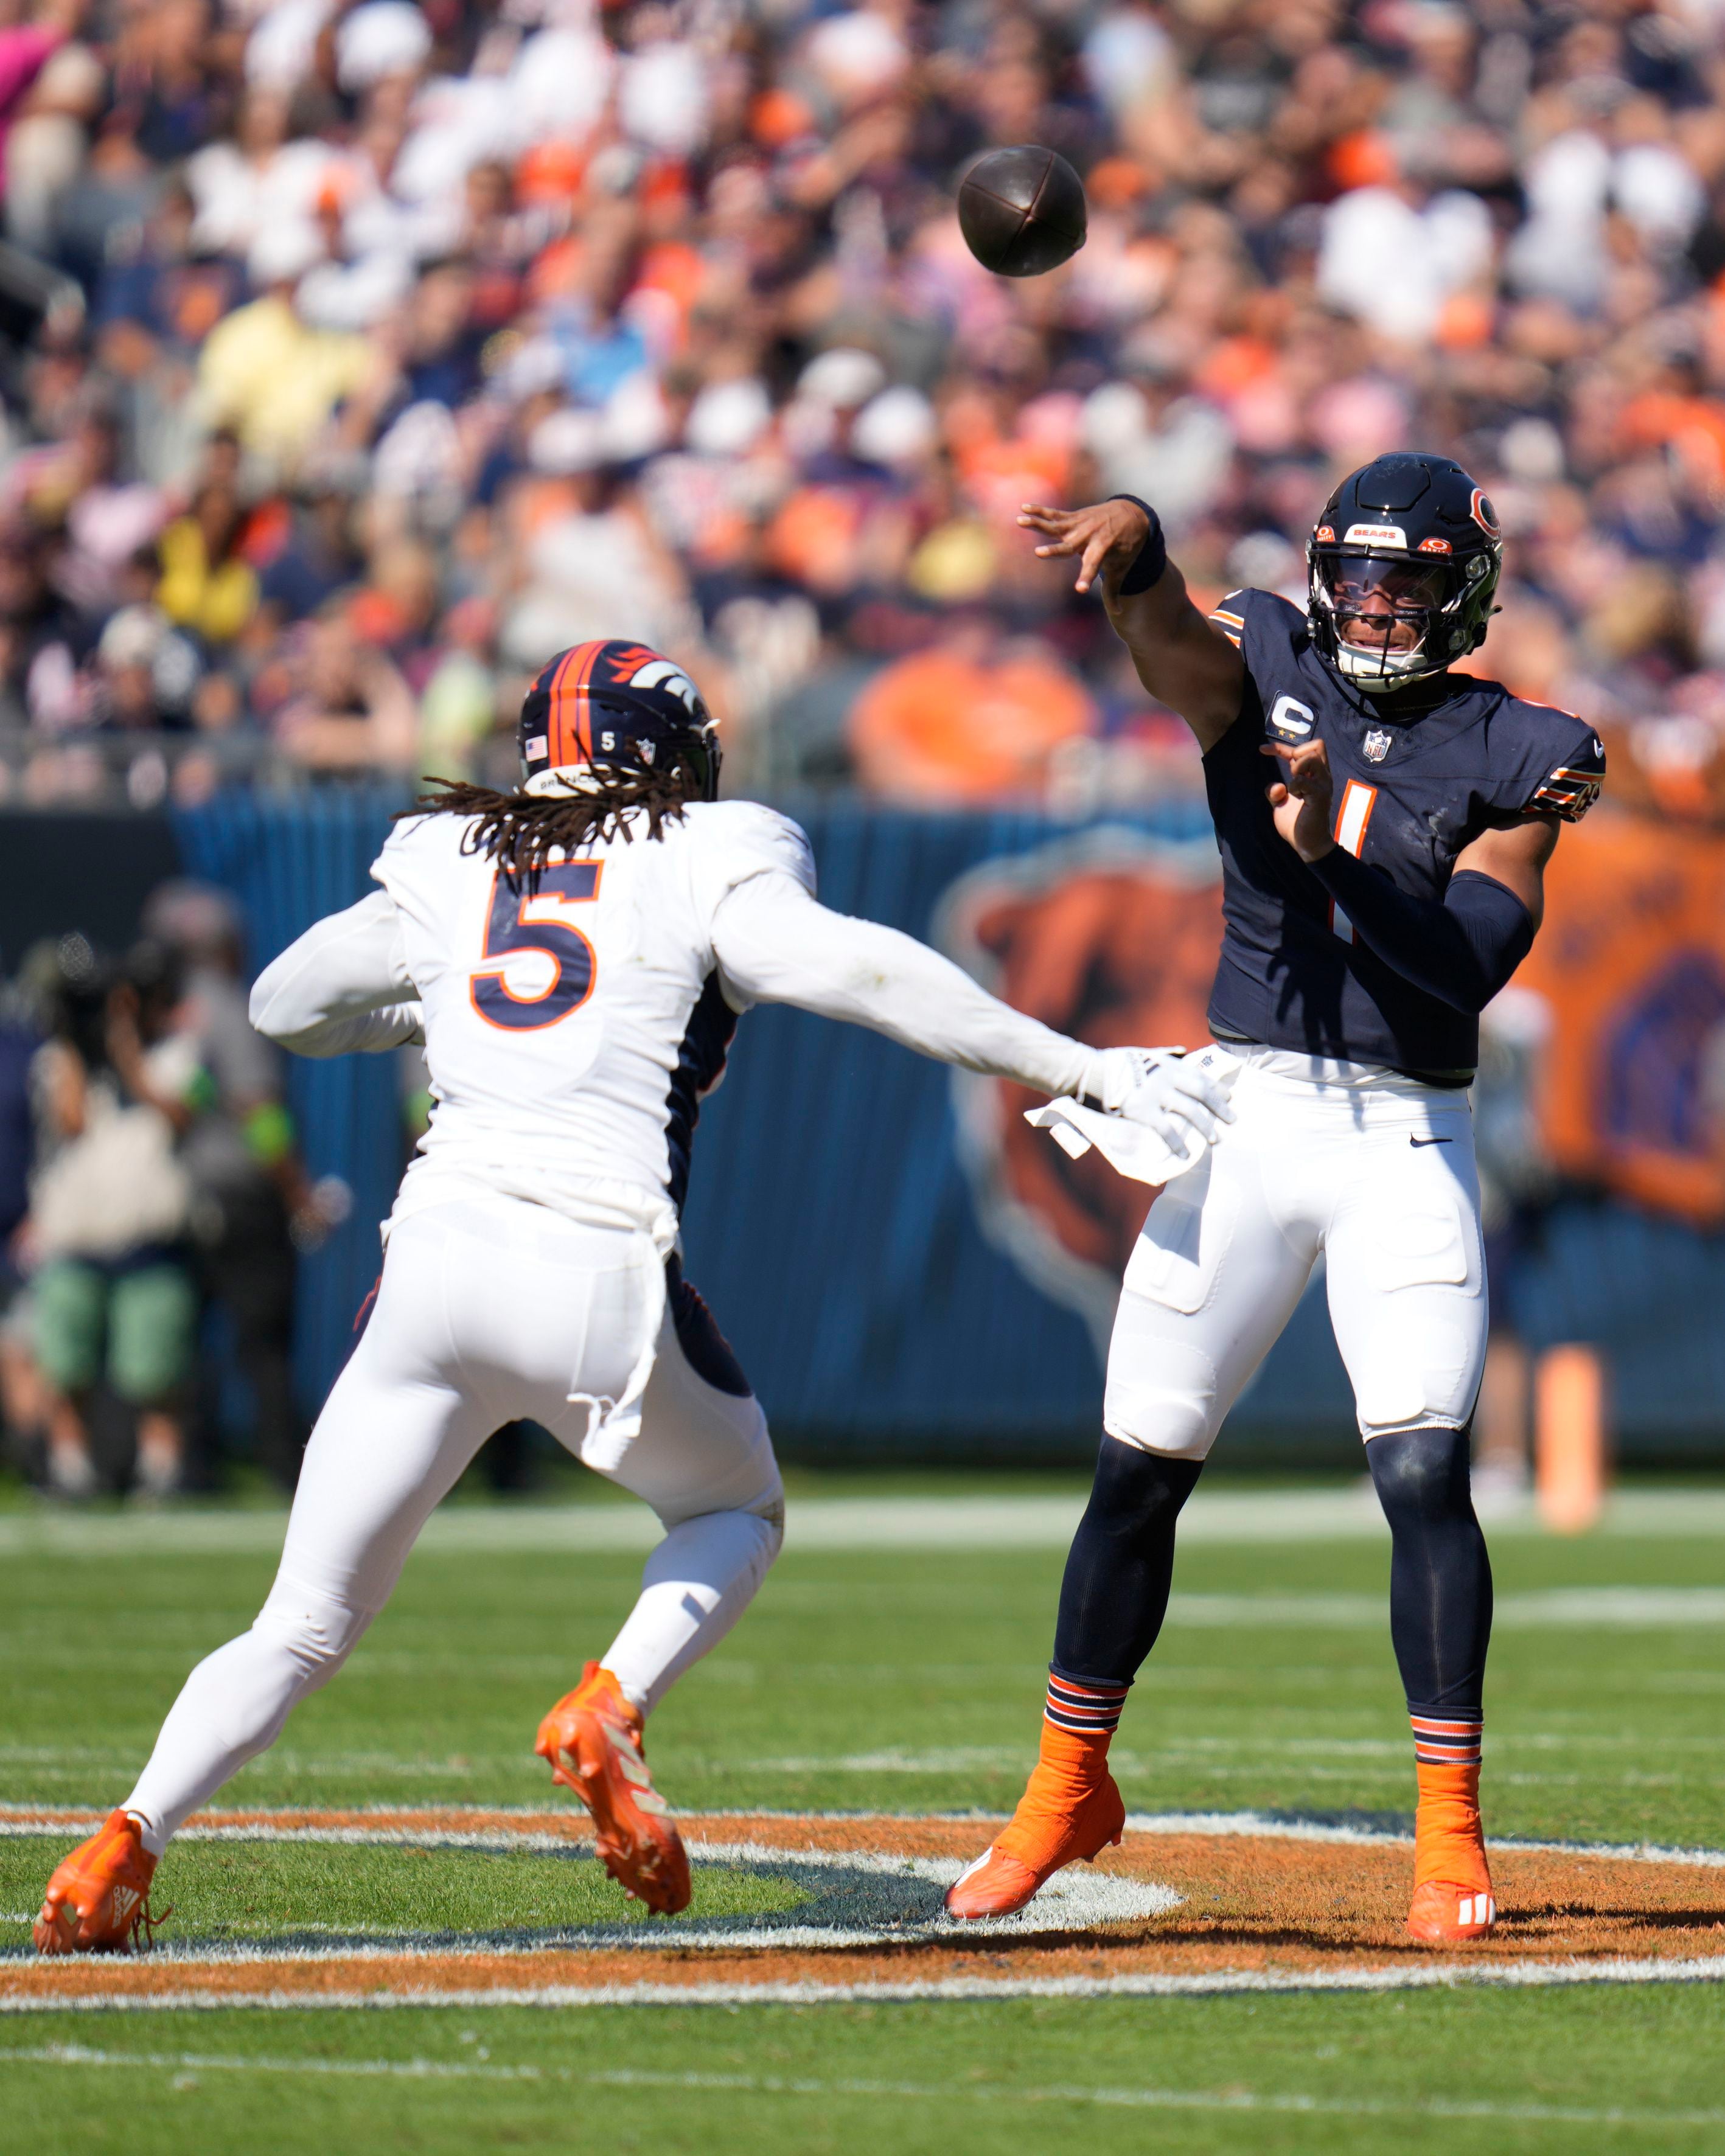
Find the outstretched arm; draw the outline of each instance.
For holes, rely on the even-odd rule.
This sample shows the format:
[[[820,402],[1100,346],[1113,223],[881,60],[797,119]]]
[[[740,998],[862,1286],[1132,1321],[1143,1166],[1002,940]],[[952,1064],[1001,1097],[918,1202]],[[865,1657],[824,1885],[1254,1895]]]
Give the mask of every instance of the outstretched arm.
[[[1543,914],[1543,869],[1555,849],[1560,825],[1553,815],[1525,815],[1506,827],[1484,833],[1461,852],[1443,901],[1415,897],[1336,844],[1331,828],[1333,789],[1325,744],[1312,741],[1293,749],[1266,744],[1264,754],[1281,759],[1284,774],[1267,787],[1276,827],[1343,909],[1360,940],[1411,983],[1460,1010],[1477,1014],[1507,983],[1532,945]]]
[[[788,874],[762,874],[732,889],[714,916],[713,942],[724,978],[744,999],[787,1004],[874,1029],[927,1056],[1054,1095],[1070,1094],[1153,1126],[1165,1113],[1182,1117],[1209,1137],[1217,1118],[1230,1116],[1224,1096],[1205,1073],[1175,1063],[1155,1064],[1142,1050],[1096,1050],[1067,1038],[991,996],[961,969],[910,936],[823,907]]]
[[[250,1021],[259,1032],[295,1053],[313,1057],[388,1050],[421,1038],[422,1014],[413,983],[407,971],[399,921],[390,895],[379,890],[346,911],[316,923],[264,970],[253,987],[249,1006]]]
[[[1185,719],[1206,754],[1231,726],[1241,707],[1245,688],[1245,666],[1239,651],[1193,604],[1179,569],[1164,557],[1160,573],[1140,592],[1122,591],[1153,531],[1151,520],[1136,501],[1118,498],[1070,512],[1027,504],[1017,520],[1019,526],[1043,535],[1035,552],[1041,559],[1077,558],[1080,565],[1075,588],[1086,593],[1099,578],[1108,619],[1132,655],[1139,679],[1151,695]]]

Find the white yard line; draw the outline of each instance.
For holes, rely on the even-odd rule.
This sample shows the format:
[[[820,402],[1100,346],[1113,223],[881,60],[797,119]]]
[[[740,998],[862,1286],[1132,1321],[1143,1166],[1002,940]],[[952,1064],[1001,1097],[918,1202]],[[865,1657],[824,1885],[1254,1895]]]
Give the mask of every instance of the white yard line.
[[[1124,1974],[1117,1976],[994,1979],[975,1978],[828,1984],[806,1980],[742,1984],[552,1985],[489,1989],[425,1987],[389,1991],[281,1991],[243,1996],[197,1989],[66,1998],[49,1996],[0,1998],[0,2014],[151,2012],[198,2010],[345,2010],[359,2008],[384,2010],[440,2006],[670,2006],[883,2003],[1030,1998],[1054,1999],[1317,1993],[1375,1993],[1471,1987],[1525,1989],[1599,1985],[1725,1982],[1725,1957],[1712,1958],[1476,1964],[1425,1960],[1362,1971],[1220,1970],[1190,1974]]]
[[[794,1550],[1065,1548],[1083,1507],[1081,1493],[1056,1491],[1000,1496],[792,1498],[788,1507],[788,1546]],[[157,1513],[88,1514],[23,1511],[0,1515],[0,1557],[37,1554],[97,1558],[132,1553],[182,1555],[274,1553],[280,1545],[286,1515],[276,1511],[217,1507]],[[522,1507],[459,1506],[444,1508],[428,1525],[421,1545],[433,1551],[490,1553],[636,1552],[656,1543],[660,1529],[645,1507],[607,1504]],[[1385,1530],[1375,1499],[1364,1482],[1332,1488],[1198,1491],[1181,1516],[1182,1543],[1255,1544],[1381,1537]],[[1629,1490],[1612,1498],[1600,1533],[1605,1536],[1712,1537],[1725,1535],[1725,1489]],[[1487,1522],[1493,1536],[1541,1532],[1530,1507],[1522,1507]]]
[[[573,1824],[570,1834],[391,1825],[405,1806],[339,1807],[343,1812],[376,1813],[376,1824],[281,1825],[277,1812],[184,1826],[175,1839],[183,1842],[268,1842],[462,1849],[480,1852],[565,1855],[587,1846],[591,1835]],[[1412,1835],[1399,1830],[1248,1810],[1238,1812],[1128,1813],[1125,1829],[1133,1833],[1276,1839],[1347,1845],[1411,1845]],[[691,1829],[686,1843],[693,1862],[718,1864],[768,1861],[857,1870],[890,1870],[944,1861],[880,1854],[706,1840]],[[1725,1868],[1725,1851],[1674,1845],[1491,1836],[1487,1846],[1510,1852],[1559,1854],[1627,1861]],[[1003,1821],[1009,1815],[980,1810],[905,1813],[845,1810],[774,1811],[765,1808],[735,1812],[705,1810],[689,1815],[700,1821],[778,1818],[801,1822],[865,1822],[888,1832],[896,1819],[911,1824],[932,1820],[984,1826]],[[27,1804],[0,1803],[0,1840],[58,1838],[95,1830],[105,1815],[63,1812]],[[439,1810],[484,1814],[495,1819],[544,1816],[540,1809],[429,1805],[411,1808],[434,1816]]]
[[[426,2058],[352,2060],[279,2058],[184,2052],[140,2052],[62,2044],[0,2049],[0,2060],[66,2067],[148,2068],[187,2076],[207,2072],[419,2082],[463,2081],[771,2096],[884,2098],[911,2102],[1024,2102],[1163,2110],[1557,2123],[1582,2127],[1652,2126],[1704,2128],[1725,2124],[1725,2109],[1562,2106],[1434,2097],[1404,2101],[1316,2097],[1290,2092],[1079,2085],[978,2087],[973,2083],[922,2084],[860,2079],[677,2072],[624,2068],[583,2071],[565,2066]]]

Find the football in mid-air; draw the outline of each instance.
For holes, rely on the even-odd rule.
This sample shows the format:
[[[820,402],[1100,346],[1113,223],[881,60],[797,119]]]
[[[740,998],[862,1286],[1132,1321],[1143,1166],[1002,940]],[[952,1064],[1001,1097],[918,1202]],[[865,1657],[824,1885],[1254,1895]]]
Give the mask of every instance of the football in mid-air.
[[[1002,148],[985,153],[967,170],[958,190],[957,208],[961,232],[973,255],[989,270],[1011,278],[1043,275],[1069,259],[1085,243],[1087,218],[1083,183],[1071,165],[1050,148],[1031,145]]]

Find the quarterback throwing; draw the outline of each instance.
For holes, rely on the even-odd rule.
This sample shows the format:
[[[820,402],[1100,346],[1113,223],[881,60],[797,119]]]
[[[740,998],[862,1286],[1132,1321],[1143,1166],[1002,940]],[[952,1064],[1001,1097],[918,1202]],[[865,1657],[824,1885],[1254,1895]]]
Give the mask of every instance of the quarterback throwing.
[[[1224,930],[1209,1024],[1240,1060],[1231,1118],[1196,1164],[1163,1188],[1127,1268],[1110,1353],[1096,1481],[1064,1576],[1038,1764],[1013,1821],[947,1897],[962,1917],[1018,1908],[1055,1869],[1118,1838],[1125,1813],[1106,1757],[1130,1686],[1158,1637],[1170,1592],[1176,1521],[1227,1413],[1289,1319],[1321,1256],[1335,1336],[1352,1382],[1368,1463],[1393,1535],[1389,1625],[1412,1725],[1419,1792],[1411,1935],[1431,1942],[1481,1937],[1497,1915],[1477,1805],[1491,1575],[1470,1494],[1469,1433],[1486,1348],[1484,1276],[1469,1098],[1481,1010],[1527,952],[1541,920],[1543,873],[1562,827],[1591,805],[1604,773],[1602,745],[1579,719],[1450,670],[1484,639],[1502,566],[1501,536],[1488,498],[1459,465],[1432,455],[1384,455],[1342,483],[1311,531],[1307,607],[1259,590],[1230,593],[1207,619],[1191,602],[1149,506],[1126,496],[1072,513],[1027,509],[1042,557],[1078,558],[1081,591],[1097,581],[1145,687],[1187,720],[1200,746],[1223,869]]]
[[[1133,1049],[1091,1050],[1009,1009],[912,938],[819,906],[807,841],[798,827],[762,806],[716,799],[720,748],[701,697],[673,661],[615,639],[573,647],[544,669],[522,706],[519,791],[449,786],[398,825],[374,865],[375,893],[309,931],[259,978],[251,1006],[259,1029],[309,1056],[424,1043],[436,1108],[392,1212],[376,1305],[310,1439],[276,1580],[254,1624],[193,1669],[126,1803],[53,1873],[33,1937],[44,1953],[121,1947],[136,1934],[162,1849],[185,1818],[279,1735],[296,1702],[332,1678],[387,1599],[421,1527],[495,1428],[531,1417],[591,1468],[647,1502],[665,1527],[623,1630],[542,1723],[536,1748],[593,1817],[599,1854],[615,1879],[657,1912],[679,1911],[691,1898],[686,1854],[642,1755],[644,1721],[670,1686],[737,1621],[780,1548],[783,1489],[760,1405],[678,1260],[679,1223],[701,1098],[718,1082],[741,1012],[776,1000],[870,1026],[925,1054],[1127,1116],[1188,1152],[1214,1134],[1227,1101],[1202,1070]]]

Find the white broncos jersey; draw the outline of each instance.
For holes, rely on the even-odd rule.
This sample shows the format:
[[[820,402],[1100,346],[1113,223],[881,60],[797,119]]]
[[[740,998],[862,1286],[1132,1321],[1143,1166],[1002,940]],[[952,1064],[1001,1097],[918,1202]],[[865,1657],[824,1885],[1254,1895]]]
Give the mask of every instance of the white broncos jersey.
[[[632,837],[593,844],[516,886],[491,859],[463,850],[470,823],[439,813],[398,824],[371,870],[393,901],[402,937],[401,963],[420,1003],[434,1111],[395,1209],[398,1219],[439,1199],[454,1177],[505,1194],[648,1224],[682,1205],[699,1100],[718,1082],[744,996],[722,988],[713,941],[714,915],[728,893],[764,873],[813,895],[815,872],[806,839],[797,825],[762,805],[738,801],[691,804],[654,840],[638,816]]]
[[[653,840],[636,815],[630,838],[591,844],[515,886],[491,860],[463,850],[473,824],[440,812],[398,825],[372,870],[382,890],[311,927],[259,976],[249,1007],[259,1030],[298,1053],[326,1057],[424,1040],[435,1103],[429,1131],[401,1187],[394,1219],[474,1191],[526,1199],[590,1222],[645,1230],[662,1250],[674,1243],[700,1098],[718,1081],[738,1014],[756,1001],[782,1003],[875,1029],[926,1055],[1045,1092],[1107,1097],[1110,1084],[1142,1082],[1132,1051],[1093,1051],[998,1000],[947,960],[900,932],[819,906],[807,839],[788,820],[756,803],[691,804]]]

